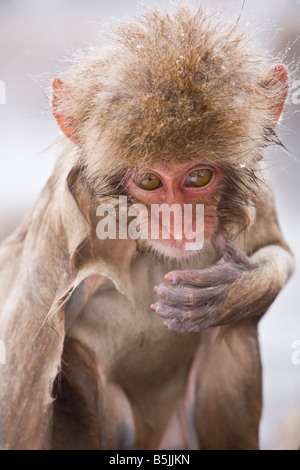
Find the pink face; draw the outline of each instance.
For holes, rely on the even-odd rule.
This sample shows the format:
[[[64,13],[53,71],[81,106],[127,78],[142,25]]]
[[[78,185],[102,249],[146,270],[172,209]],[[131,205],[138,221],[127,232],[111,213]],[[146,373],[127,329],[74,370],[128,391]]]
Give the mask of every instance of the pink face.
[[[208,239],[215,232],[217,223],[216,209],[220,196],[220,190],[223,173],[221,169],[213,167],[204,163],[198,163],[193,162],[175,163],[168,165],[160,163],[152,166],[140,173],[133,173],[128,180],[128,188],[134,200],[148,207],[148,240],[147,244],[159,252],[173,258],[185,257],[191,254],[186,251],[186,241],[193,242],[192,233],[196,233],[198,228],[196,221],[196,204],[204,204],[204,238]],[[153,223],[150,216],[150,209],[153,204],[179,205],[184,212],[186,205],[190,205],[191,211],[190,221],[186,220],[183,228],[184,215],[181,222],[171,216],[170,237],[166,239],[163,236],[163,228],[160,221],[159,235],[153,238],[150,228]],[[175,239],[174,235],[179,228],[177,223],[181,223],[182,239]]]

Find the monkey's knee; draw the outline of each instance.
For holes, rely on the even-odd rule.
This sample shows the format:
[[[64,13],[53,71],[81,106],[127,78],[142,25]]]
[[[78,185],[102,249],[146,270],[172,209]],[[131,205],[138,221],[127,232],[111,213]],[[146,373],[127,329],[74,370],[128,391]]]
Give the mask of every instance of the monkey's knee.
[[[205,365],[199,377],[196,395],[197,402],[195,418],[201,449],[213,450],[254,450],[259,448],[259,426],[261,414],[262,391],[261,386],[261,367],[258,346],[256,328],[242,322],[233,328],[229,327],[222,328],[219,338],[214,345],[209,355],[204,362]]]
[[[53,386],[54,408],[52,443],[54,449],[84,449],[96,450],[101,448],[100,431],[100,425],[98,405],[98,389],[96,364],[91,353],[84,348],[81,344],[73,340],[66,340],[63,354],[61,371],[57,377]]]

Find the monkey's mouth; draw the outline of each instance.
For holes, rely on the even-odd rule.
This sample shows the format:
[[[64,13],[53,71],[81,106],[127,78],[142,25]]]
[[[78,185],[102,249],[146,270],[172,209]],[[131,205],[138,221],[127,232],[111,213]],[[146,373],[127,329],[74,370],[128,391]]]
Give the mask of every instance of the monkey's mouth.
[[[176,240],[138,240],[137,246],[139,253],[147,253],[151,252],[156,254],[170,259],[183,261],[194,256],[203,248],[203,243],[192,242],[185,240]]]

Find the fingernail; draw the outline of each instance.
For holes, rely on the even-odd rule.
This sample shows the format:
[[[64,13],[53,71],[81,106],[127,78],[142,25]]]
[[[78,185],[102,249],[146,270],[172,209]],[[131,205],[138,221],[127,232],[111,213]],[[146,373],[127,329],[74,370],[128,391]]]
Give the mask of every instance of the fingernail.
[[[167,329],[168,327],[168,321],[164,321],[166,322],[163,322],[163,324]]]
[[[170,282],[173,282],[174,280],[174,276],[170,273],[169,273],[165,275],[165,279]]]
[[[156,304],[151,304],[150,307],[153,311],[156,311]]]
[[[155,286],[154,289],[153,289],[156,294],[158,290],[158,286]]]

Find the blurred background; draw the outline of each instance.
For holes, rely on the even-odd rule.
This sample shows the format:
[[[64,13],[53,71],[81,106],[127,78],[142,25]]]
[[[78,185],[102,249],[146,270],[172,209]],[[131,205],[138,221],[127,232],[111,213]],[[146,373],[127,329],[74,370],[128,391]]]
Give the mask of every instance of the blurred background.
[[[50,0],[0,0],[0,225],[0,241],[10,233],[33,204],[52,171],[59,150],[53,145],[58,135],[57,126],[48,109],[44,86],[49,84],[45,77],[54,77],[56,72],[67,65],[65,59],[74,49],[87,47],[90,43],[96,43],[103,28],[119,19],[126,20],[140,13],[149,2],[130,0]],[[264,375],[263,379],[264,405],[261,427],[261,449],[296,449],[300,444],[300,362],[300,353],[292,356],[296,340],[300,346],[300,225],[299,221],[300,207],[300,148],[299,143],[300,115],[300,69],[294,81],[294,95],[286,107],[286,113],[281,126],[280,135],[289,152],[277,151],[268,156],[270,167],[270,175],[275,191],[280,222],[287,240],[295,255],[298,267],[292,279],[260,323],[260,336]],[[275,55],[281,51],[287,52],[285,61],[295,66],[300,58],[300,0],[246,0],[242,17],[245,22],[255,26],[257,30],[256,38],[262,47]],[[207,0],[203,2],[208,8],[218,9],[231,18],[238,18],[243,0]],[[6,101],[5,105],[3,81],[6,86]]]

